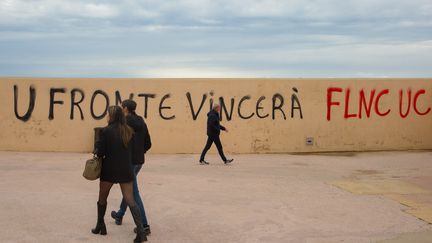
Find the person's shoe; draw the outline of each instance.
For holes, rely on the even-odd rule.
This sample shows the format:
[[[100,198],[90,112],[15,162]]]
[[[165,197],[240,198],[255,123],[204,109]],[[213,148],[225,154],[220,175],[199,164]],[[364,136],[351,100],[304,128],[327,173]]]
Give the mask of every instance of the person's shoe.
[[[149,225],[145,225],[143,226],[145,235],[147,236],[151,234],[150,226]],[[134,230],[134,233],[137,233],[137,228],[135,226]]]
[[[224,161],[224,164],[228,164],[232,162],[233,162],[234,159],[228,159]]]
[[[122,218],[124,217],[120,217],[117,213],[116,211],[112,211],[111,213],[111,217],[115,220],[116,225],[122,225]]]
[[[209,165],[209,163],[204,160],[200,160],[200,164],[203,165]]]
[[[90,231],[94,234],[107,235],[107,231],[105,223],[97,223],[95,227],[96,228],[94,228]]]
[[[134,239],[134,243],[138,243],[147,241],[147,239],[146,234],[145,234],[143,225],[141,221],[140,211],[138,207],[136,206],[131,206],[133,207],[129,207],[135,223],[137,229],[136,238]]]
[[[97,203],[97,223],[95,227],[90,231],[94,234],[98,234],[105,235],[107,234],[106,224],[105,226],[104,217],[106,211],[107,205],[107,204],[102,205],[102,204]]]

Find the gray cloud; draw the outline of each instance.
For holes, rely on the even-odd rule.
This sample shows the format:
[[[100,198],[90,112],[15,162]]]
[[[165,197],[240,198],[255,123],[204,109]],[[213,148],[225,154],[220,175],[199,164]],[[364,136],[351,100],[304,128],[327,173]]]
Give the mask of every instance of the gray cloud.
[[[181,0],[177,1],[83,1],[62,1],[46,0],[24,1],[5,0],[0,2],[0,76],[130,77],[367,77],[374,76],[385,77],[432,77],[432,31],[432,3],[423,0],[403,1],[382,0],[378,2],[369,0],[345,1],[328,0],[324,1],[278,1],[274,0],[212,1]]]

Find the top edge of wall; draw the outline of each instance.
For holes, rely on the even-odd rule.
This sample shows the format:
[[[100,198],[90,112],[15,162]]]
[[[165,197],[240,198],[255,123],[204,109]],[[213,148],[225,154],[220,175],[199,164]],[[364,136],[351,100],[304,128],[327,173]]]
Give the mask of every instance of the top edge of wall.
[[[105,77],[30,77],[20,76],[22,77],[14,76],[0,76],[0,79],[23,80],[23,79],[30,80],[63,80],[67,81],[80,80],[102,80],[100,79],[107,80],[179,80],[183,81],[192,80],[302,80],[306,81],[327,80],[344,81],[351,80],[399,80],[397,81],[406,80],[431,80],[432,82],[432,77],[397,77],[393,78],[373,77],[362,78],[356,77],[339,77],[335,78],[327,77],[305,78],[297,77],[299,78],[288,77],[284,78],[262,77],[254,77],[234,78],[230,77],[208,78],[205,77],[201,78],[194,77],[192,78],[156,78],[150,77],[137,78]]]

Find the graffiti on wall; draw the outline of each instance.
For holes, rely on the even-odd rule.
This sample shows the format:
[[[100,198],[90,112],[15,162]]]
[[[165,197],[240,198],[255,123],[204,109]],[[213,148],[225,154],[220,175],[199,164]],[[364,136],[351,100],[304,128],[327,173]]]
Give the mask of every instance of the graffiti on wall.
[[[421,89],[403,88],[399,90],[379,89],[362,89],[352,90],[351,88],[337,87],[332,86],[322,95],[326,102],[326,111],[325,118],[329,121],[336,119],[367,119],[373,117],[386,117],[393,113],[397,114],[402,119],[412,116],[424,116],[432,114],[431,104],[427,104],[427,90]],[[49,101],[47,105],[47,116],[49,120],[55,119],[56,109],[69,109],[69,120],[79,119],[83,120],[87,117],[97,120],[103,119],[107,114],[109,105],[120,105],[123,99],[134,99],[137,103],[141,103],[143,108],[142,113],[145,118],[155,115],[162,119],[167,121],[176,119],[176,103],[170,99],[174,96],[169,93],[162,94],[148,93],[130,93],[126,95],[118,90],[110,94],[101,89],[93,90],[88,97],[86,92],[79,88],[68,89],[59,87],[53,87],[48,90],[49,96]],[[192,120],[196,120],[212,107],[216,101],[221,105],[221,114],[220,119],[229,121],[235,119],[247,120],[252,119],[304,119],[304,114],[298,88],[292,87],[287,96],[277,92],[269,97],[264,95],[253,97],[247,94],[234,97],[217,96],[213,91],[197,95],[187,91],[179,97],[185,99]],[[32,85],[26,90],[15,84],[13,88],[14,96],[14,111],[16,119],[23,121],[29,121],[36,106],[38,97],[36,88]],[[103,103],[103,111],[95,111],[96,102]],[[83,105],[89,105],[89,114],[84,113]],[[155,105],[159,108],[155,111],[150,111],[150,104]],[[27,92],[28,100],[24,100],[19,97],[24,96],[24,92]],[[19,104],[26,109],[19,110]],[[69,100],[69,105],[65,105],[65,100]],[[397,95],[390,95],[393,93],[397,91]],[[394,102],[398,106],[391,106]],[[84,101],[89,98],[89,102]],[[399,107],[395,111],[394,107]]]
[[[287,120],[287,118],[297,119],[303,119],[303,113],[299,96],[299,90],[293,87],[288,98],[278,92],[269,97],[263,95],[255,98],[250,95],[242,95],[238,97],[232,97],[216,96],[213,91],[199,95],[197,100],[191,92],[187,92],[181,97],[186,99],[192,119],[196,121],[206,108],[210,109],[216,101],[221,105],[221,114],[220,119],[229,121],[235,118],[246,120],[254,118],[261,119],[270,119],[274,120],[279,119]],[[65,100],[69,99],[70,103],[69,110],[69,120],[79,119],[84,120],[87,115],[84,114],[83,107],[87,96],[85,91],[79,88],[69,89],[54,87],[49,89],[49,100],[47,114],[49,120],[55,119],[55,111],[61,107],[65,108]],[[135,100],[143,104],[143,109],[142,113],[144,118],[148,118],[150,114],[149,109],[149,104],[153,102],[157,102],[158,108],[157,113],[160,118],[164,120],[173,120],[176,118],[175,111],[175,104],[169,101],[173,94],[168,93],[164,94],[146,93],[130,93],[127,98]],[[37,97],[37,90],[34,86],[30,86],[27,91],[22,91],[18,85],[14,85],[13,89],[14,95],[14,111],[16,119],[26,122],[30,119],[35,108]],[[97,120],[103,119],[107,114],[109,105],[120,105],[123,99],[122,93],[118,90],[113,93],[114,100],[105,90],[99,89],[91,92],[89,105],[90,115],[91,118]],[[26,104],[26,109],[19,111],[19,103],[27,101],[19,99],[23,92],[28,92],[29,99]],[[104,103],[102,111],[96,112],[95,107],[97,101]],[[250,110],[247,114],[245,110]],[[263,105],[270,103],[268,106]]]
[[[426,89],[420,89],[414,90],[410,88],[404,89],[400,89],[398,92],[398,101],[386,101],[387,96],[392,92],[388,89],[380,89],[382,90],[373,89],[369,91],[362,89],[357,93],[358,100],[353,100],[352,92],[350,88],[332,87],[327,88],[327,113],[326,117],[328,121],[332,120],[334,110],[338,108],[343,109],[343,119],[358,119],[369,118],[374,115],[381,117],[389,116],[393,112],[398,112],[398,115],[402,118],[407,118],[409,115],[422,116],[428,115],[431,111],[431,107],[424,104],[425,101]],[[385,104],[389,104],[389,102],[397,102],[399,107],[398,111],[394,111],[389,107],[385,107]],[[335,94],[340,94],[338,98],[334,98]],[[423,111],[419,108],[423,102]],[[355,108],[353,104],[358,104]]]

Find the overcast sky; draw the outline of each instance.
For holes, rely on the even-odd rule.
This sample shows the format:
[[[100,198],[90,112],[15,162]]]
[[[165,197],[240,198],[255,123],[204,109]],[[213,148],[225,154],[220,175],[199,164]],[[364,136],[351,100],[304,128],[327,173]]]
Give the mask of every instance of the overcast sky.
[[[87,77],[432,77],[432,0],[208,0],[182,0],[102,1],[80,0],[67,1],[43,0],[0,0],[0,76]]]

